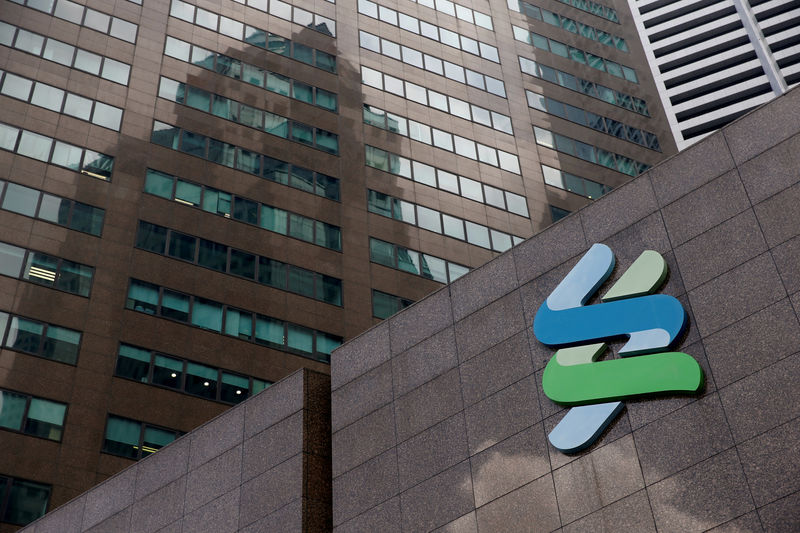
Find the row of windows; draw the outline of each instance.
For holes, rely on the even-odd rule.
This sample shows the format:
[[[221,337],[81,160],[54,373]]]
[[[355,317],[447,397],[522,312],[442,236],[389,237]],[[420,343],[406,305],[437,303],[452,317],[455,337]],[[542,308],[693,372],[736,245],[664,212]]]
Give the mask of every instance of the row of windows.
[[[629,52],[628,46],[623,38],[608,33],[600,29],[582,23],[573,19],[555,13],[546,9],[538,7],[523,0],[519,0],[519,7],[522,13],[529,17],[566,30],[572,33],[577,34],[605,45],[625,52]]]
[[[213,139],[208,139],[208,151],[206,156],[204,140],[205,136],[184,130],[181,143],[178,142],[181,129],[156,121],[151,141],[157,144],[174,149],[180,144],[182,150],[207,159],[213,162],[233,168],[285,185],[313,194],[336,201],[340,201],[340,180],[296,165]]]
[[[453,152],[458,154],[517,174],[521,172],[517,155],[493,148],[463,137],[449,133],[419,122],[397,115],[368,104],[363,105],[363,120],[367,124],[408,137],[413,140]]]
[[[66,404],[15,392],[0,389],[0,428],[19,432],[55,441],[60,441],[62,437],[67,406]]]
[[[593,54],[587,51],[581,50],[563,43],[512,24],[513,33],[516,40],[530,44],[535,48],[549,51],[557,55],[573,61],[607,73],[634,83],[638,83],[638,79],[634,70],[629,67]]]
[[[8,476],[0,475],[0,521],[18,525],[25,525],[43,516],[46,512],[51,491],[51,486]]]
[[[596,199],[605,194],[611,191],[612,187],[608,185],[600,183],[568,173],[558,169],[541,164],[545,184],[583,196],[590,199]]]
[[[365,157],[366,165],[408,179],[482,203],[523,216],[528,218],[528,211],[525,197],[487,185],[477,181],[407,158],[369,145],[365,145]]]
[[[590,81],[526,58],[518,56],[522,72],[569,89],[629,110],[648,117],[650,117],[646,102],[639,98]]]
[[[131,43],[135,43],[138,27],[137,25],[122,19],[84,6],[69,0],[10,0],[16,3],[53,15],[58,18],[80,25]]]
[[[575,139],[570,138],[555,132],[534,126],[534,131],[537,144],[571,155],[592,163],[598,164],[631,176],[636,176],[650,168],[648,164],[634,160],[622,155],[613,153]]]
[[[75,230],[98,236],[101,234],[105,210],[17,184],[8,182],[0,181],[0,209],[13,212],[63,226]]]
[[[134,420],[113,415],[108,416],[102,451],[108,453],[136,460],[146,457],[172,442],[183,434],[180,431],[159,427]]]
[[[489,30],[493,30],[493,26],[491,17],[483,13],[454,3],[449,0],[410,0],[412,1],[431,8],[443,13],[453,16],[470,23],[480,26]]]
[[[510,135],[514,135],[510,117],[469,103],[465,101],[426,88],[421,86],[361,65],[362,83],[380,90],[384,90],[393,94],[453,115],[462,119],[470,120]]]
[[[590,0],[556,0],[563,3],[605,19],[619,24],[619,19],[616,11],[612,8]],[[515,3],[519,0],[509,0],[509,4]]]
[[[29,319],[0,312],[0,337],[3,341],[2,346],[6,348],[74,365],[77,359],[81,337],[81,332],[59,326]]]
[[[271,112],[246,105],[218,94],[213,93],[161,76],[159,91],[160,97],[209,113],[210,112],[221,118],[263,131],[273,135],[319,149],[338,156],[339,150],[338,135],[332,132],[301,123]]]
[[[0,123],[0,149],[9,151],[47,163],[64,167],[101,180],[110,181],[114,162],[113,157],[59,141],[47,136]]]
[[[405,30],[442,43],[446,45],[489,60],[496,63],[500,62],[497,48],[486,43],[475,40],[438,26],[434,25],[397,11],[377,4],[369,0],[358,0],[358,13],[377,19]]]
[[[265,12],[269,12],[268,5],[268,0],[233,0],[236,2],[253,8]],[[335,0],[325,0],[331,3],[335,4]]]
[[[247,311],[232,308],[224,304],[175,291],[153,284],[133,279],[132,278],[125,307],[140,312],[174,320],[204,329],[236,337],[243,340],[306,356],[325,362],[329,362],[331,351],[343,343],[341,337],[288,322]]]
[[[560,208],[552,205],[550,205],[551,218],[554,223],[570,214],[571,212],[565,209]]]
[[[424,277],[445,284],[454,281],[468,272],[469,268],[432,255],[412,250],[395,244],[370,237],[369,241],[370,247],[370,261],[392,268]]]
[[[339,227],[242,197],[184,180],[171,175],[148,169],[144,189],[148,193],[189,206],[201,208],[205,211],[257,226],[270,231],[285,235],[337,251],[341,251],[341,231]]]
[[[414,301],[372,289],[372,308],[373,316],[380,319],[385,319],[414,303]]]
[[[187,3],[180,0],[171,0],[170,16],[175,17],[241,41],[246,33],[244,24],[240,22]],[[264,6],[264,10],[271,15],[294,23],[329,36],[336,37],[336,30],[335,21],[326,17],[305,10],[279,0],[269,0],[269,6]]]
[[[399,44],[364,31],[359,31],[359,38],[361,47],[445,77],[454,81],[486,91],[506,99],[506,93],[503,81],[463,67],[451,62],[442,60],[428,54],[424,54],[418,50]]]
[[[339,306],[342,306],[342,283],[339,279],[265,257],[229,247],[223,244],[175,231],[165,227],[146,222],[140,220],[136,242],[136,247],[152,252],[191,262],[204,267],[253,280],[266,285]]]
[[[368,211],[413,225],[429,231],[458,239],[480,247],[502,252],[521,242],[522,238],[504,233],[473,222],[442,213],[436,210],[409,202],[372,190],[368,190]]]
[[[549,97],[527,90],[526,95],[529,107],[536,109],[613,136],[623,140],[635,143],[653,150],[660,151],[660,144],[655,134],[622,123],[608,117],[604,117]]]
[[[57,257],[0,242],[0,275],[21,279],[81,296],[88,297],[90,292],[94,271],[92,267]]]
[[[18,49],[71,68],[74,68],[119,84],[128,85],[130,71],[130,65],[68,44],[61,41],[28,31],[0,21],[0,44]]]
[[[115,372],[117,376],[134,380],[138,382],[169,388],[180,392],[230,404],[237,404],[270,386],[271,382],[230,372],[225,370],[126,344],[120,344]]]
[[[171,37],[167,36],[165,47],[165,55],[202,67],[215,72],[268,90],[337,113],[338,105],[338,99],[337,94],[306,84],[283,75],[272,72],[223,54],[204,49],[190,43]]]
[[[7,72],[0,71],[0,94],[15,98],[56,112],[65,114],[115,131],[119,131],[121,124],[123,109],[77,95],[44,83],[35,81]]]

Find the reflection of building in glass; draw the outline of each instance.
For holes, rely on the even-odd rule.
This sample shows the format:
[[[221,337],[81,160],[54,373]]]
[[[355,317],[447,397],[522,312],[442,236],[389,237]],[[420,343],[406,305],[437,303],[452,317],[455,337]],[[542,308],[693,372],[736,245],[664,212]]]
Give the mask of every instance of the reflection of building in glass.
[[[5,427],[0,470],[0,520],[18,525],[59,504],[301,367],[326,373],[333,348],[522,241],[560,217],[596,199],[676,151],[626,5],[621,0],[542,6],[527,2],[414,1],[398,6],[362,0],[352,8],[331,2],[296,5],[276,0],[224,0],[216,9],[182,1],[131,0],[88,7],[71,1],[2,0],[0,87],[0,292],[1,391],[27,407]]]

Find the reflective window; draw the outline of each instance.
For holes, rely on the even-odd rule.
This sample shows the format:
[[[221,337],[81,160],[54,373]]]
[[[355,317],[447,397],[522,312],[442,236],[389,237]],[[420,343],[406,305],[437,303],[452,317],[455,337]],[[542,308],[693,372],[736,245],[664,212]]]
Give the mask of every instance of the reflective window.
[[[47,510],[51,489],[50,485],[0,475],[0,521],[23,526],[43,516]]]
[[[437,257],[412,250],[370,237],[370,260],[376,263],[431,279],[443,283],[451,282],[467,272],[469,268]],[[464,240],[463,229],[463,223],[458,219],[452,219],[458,221],[462,228],[460,238]],[[459,274],[454,277],[447,274],[451,270]],[[445,225],[446,227],[448,218],[454,218],[444,214]]]
[[[10,325],[3,343],[6,348],[23,352],[74,365],[77,361],[78,347],[80,343],[81,333],[70,329],[17,316],[11,316],[5,313],[0,313],[0,324],[5,325],[8,321]]]
[[[102,452],[137,460],[147,456],[175,440],[182,433],[178,431],[156,427],[137,421],[113,415],[108,416]]]
[[[409,306],[414,303],[413,301],[372,289],[372,302],[373,316],[380,319],[384,319]]]

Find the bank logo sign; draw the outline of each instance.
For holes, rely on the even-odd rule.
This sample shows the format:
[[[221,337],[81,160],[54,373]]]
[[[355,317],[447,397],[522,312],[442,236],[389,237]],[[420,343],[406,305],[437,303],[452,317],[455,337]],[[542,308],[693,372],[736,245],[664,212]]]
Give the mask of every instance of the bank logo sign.
[[[585,305],[612,273],[615,262],[614,256],[608,245],[594,244],[549,296],[539,309],[534,320],[534,335],[544,344],[558,348],[543,372],[543,390],[548,397],[559,404],[573,406],[548,436],[552,445],[565,453],[576,452],[591,445],[622,409],[622,399],[657,393],[697,393],[703,385],[702,369],[693,357],[685,353],[666,351],[681,335],[687,324],[687,314],[679,301],[672,296],[653,293],[665,282],[668,267],[662,256],[653,250],[645,251],[601,298],[601,303]],[[597,361],[608,348],[604,341],[626,338],[628,342],[618,351],[620,358]]]

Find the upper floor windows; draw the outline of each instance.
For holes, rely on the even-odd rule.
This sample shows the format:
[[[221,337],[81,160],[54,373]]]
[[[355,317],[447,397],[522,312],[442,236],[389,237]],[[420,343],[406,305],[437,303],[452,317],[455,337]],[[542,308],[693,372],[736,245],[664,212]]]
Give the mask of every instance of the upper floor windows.
[[[522,0],[519,0],[519,8],[514,10],[520,11],[531,18],[542,21],[553,26],[558,27],[608,46],[625,52],[629,51],[627,44],[623,38],[608,33],[600,29],[587,25],[563,15],[560,15],[546,9],[538,7]]]
[[[648,164],[634,160],[625,156],[607,151],[603,149],[534,125],[534,132],[537,144],[577,157],[586,161],[604,166],[630,176],[636,176],[650,168]]]
[[[108,453],[136,460],[143,458],[172,442],[182,434],[180,431],[159,427],[142,422],[110,414],[108,417],[102,451]]]
[[[119,131],[121,124],[123,109],[78,95],[44,83],[35,81],[7,72],[0,71],[0,93],[47,109],[93,123],[99,126]]]
[[[649,117],[649,112],[645,101],[632,95],[611,89],[607,87],[542,64],[542,63],[519,56],[520,67],[523,72],[530,75],[586,95]]]
[[[408,299],[386,293],[373,289],[372,292],[372,304],[373,316],[380,319],[384,319],[415,303]]]
[[[81,332],[59,326],[22,317],[0,312],[0,337],[3,347],[60,362],[76,365],[81,337]]]
[[[413,274],[445,284],[453,281],[467,273],[470,269],[465,266],[434,256],[406,248],[395,244],[369,237],[370,261],[395,269]]]
[[[341,251],[341,231],[339,227],[239,196],[184,180],[171,175],[148,169],[145,184],[145,192],[189,206],[201,208],[205,211],[250,224],[258,226],[269,231],[292,237],[337,251]]]
[[[126,344],[121,344],[118,353],[115,375],[144,383],[176,390],[180,392],[230,404],[237,404],[270,386],[271,382],[239,374],[165,354]]]
[[[204,267],[242,277],[270,286],[338,306],[342,306],[342,283],[339,279],[279,261],[240,250],[212,241],[178,232],[165,227],[140,220],[135,247],[159,254],[191,262]]]
[[[483,90],[506,99],[506,94],[503,81],[463,67],[454,63],[423,53],[417,50],[369,33],[364,31],[359,31],[360,46],[364,48],[411,65],[445,77],[452,80]]]
[[[165,55],[184,61],[209,70],[265,89],[271,92],[292,98],[334,112],[338,111],[338,99],[337,94],[261,68],[255,65],[241,61],[232,57],[201,48],[188,42],[167,36],[165,47]]]
[[[47,509],[52,486],[3,475],[0,475],[0,521],[18,525],[25,525],[43,516]]]
[[[619,19],[616,11],[612,8],[590,0],[556,0],[563,3],[592,14],[613,22],[619,23]],[[516,1],[514,0],[509,0],[509,6]]]
[[[61,441],[63,431],[67,405],[62,403],[25,394],[0,389],[0,428],[6,429],[55,441]]]
[[[548,185],[580,195],[590,199],[596,199],[605,194],[611,191],[612,187],[608,185],[600,183],[568,173],[552,167],[542,164],[542,169],[544,178],[544,182]]]
[[[218,302],[183,293],[142,281],[131,279],[126,304],[127,309],[166,318],[211,331],[236,337],[246,341],[313,358],[323,362],[329,362],[331,351],[343,343],[341,337],[249,311],[240,310]]]
[[[529,107],[557,116],[561,118],[593,129],[629,142],[635,143],[653,150],[660,151],[660,145],[655,134],[622,123],[613,119],[595,114],[589,111],[531,91],[525,90]]]
[[[61,290],[74,294],[88,297],[91,287],[94,271],[92,267],[64,259],[0,242],[0,274]]]
[[[417,3],[431,8],[443,13],[453,16],[470,23],[480,26],[489,30],[493,30],[492,20],[490,16],[478,11],[454,3],[449,0],[411,0]]]
[[[513,35],[516,40],[530,44],[535,48],[543,49],[570,60],[610,74],[634,83],[638,83],[638,77],[632,68],[565,44],[512,24]]]
[[[0,123],[0,149],[9,151],[44,162],[64,167],[98,179],[109,181],[113,170],[114,158],[110,156],[79,147],[30,131]]]
[[[213,93],[161,76],[158,96],[217,116],[261,131],[333,154],[338,155],[339,151],[338,134],[318,128],[260,109],[243,104],[218,94]]]
[[[473,222],[456,217],[382,193],[372,190],[368,190],[368,211],[413,225],[429,231],[458,239],[491,250],[502,252],[521,242],[522,238],[504,233]]]
[[[363,117],[364,123],[411,138],[413,140],[437,147],[480,162],[494,166],[513,173],[520,174],[520,169],[518,156],[474,141],[470,139],[449,133],[430,126],[389,112],[372,105],[364,104],[363,109]]]
[[[68,67],[74,68],[119,84],[127,85],[129,80],[130,68],[128,64],[75,47],[64,42],[22,29],[4,22],[0,22],[0,44],[21,50]]]
[[[171,4],[170,15],[213,31],[221,33],[242,41],[242,34],[246,33],[245,24],[229,18],[178,0],[172,0]],[[335,21],[321,15],[310,12],[279,0],[269,0],[269,8],[263,10],[274,16],[300,25],[332,37],[336,37],[336,30]]]
[[[471,104],[467,102],[426,88],[416,84],[361,65],[362,83],[380,90],[384,90],[391,93],[426,106],[442,111],[463,119],[470,120],[513,136],[511,117]]]
[[[401,28],[405,30],[439,42],[446,45],[489,60],[496,63],[500,62],[497,47],[476,40],[405,14],[375,3],[369,0],[358,0],[358,9],[359,13]]]
[[[477,181],[416,161],[371,146],[365,145],[365,159],[368,166],[433,187],[482,203],[523,216],[528,218],[528,211],[525,197],[487,185]]]
[[[131,43],[135,43],[138,27],[137,25],[117,17],[89,8],[77,3],[67,0],[10,0],[16,3],[26,5],[31,8],[53,15],[58,18],[80,25]]]
[[[0,209],[32,217],[96,236],[101,234],[104,217],[104,210],[102,209],[10,182],[0,181]]]

